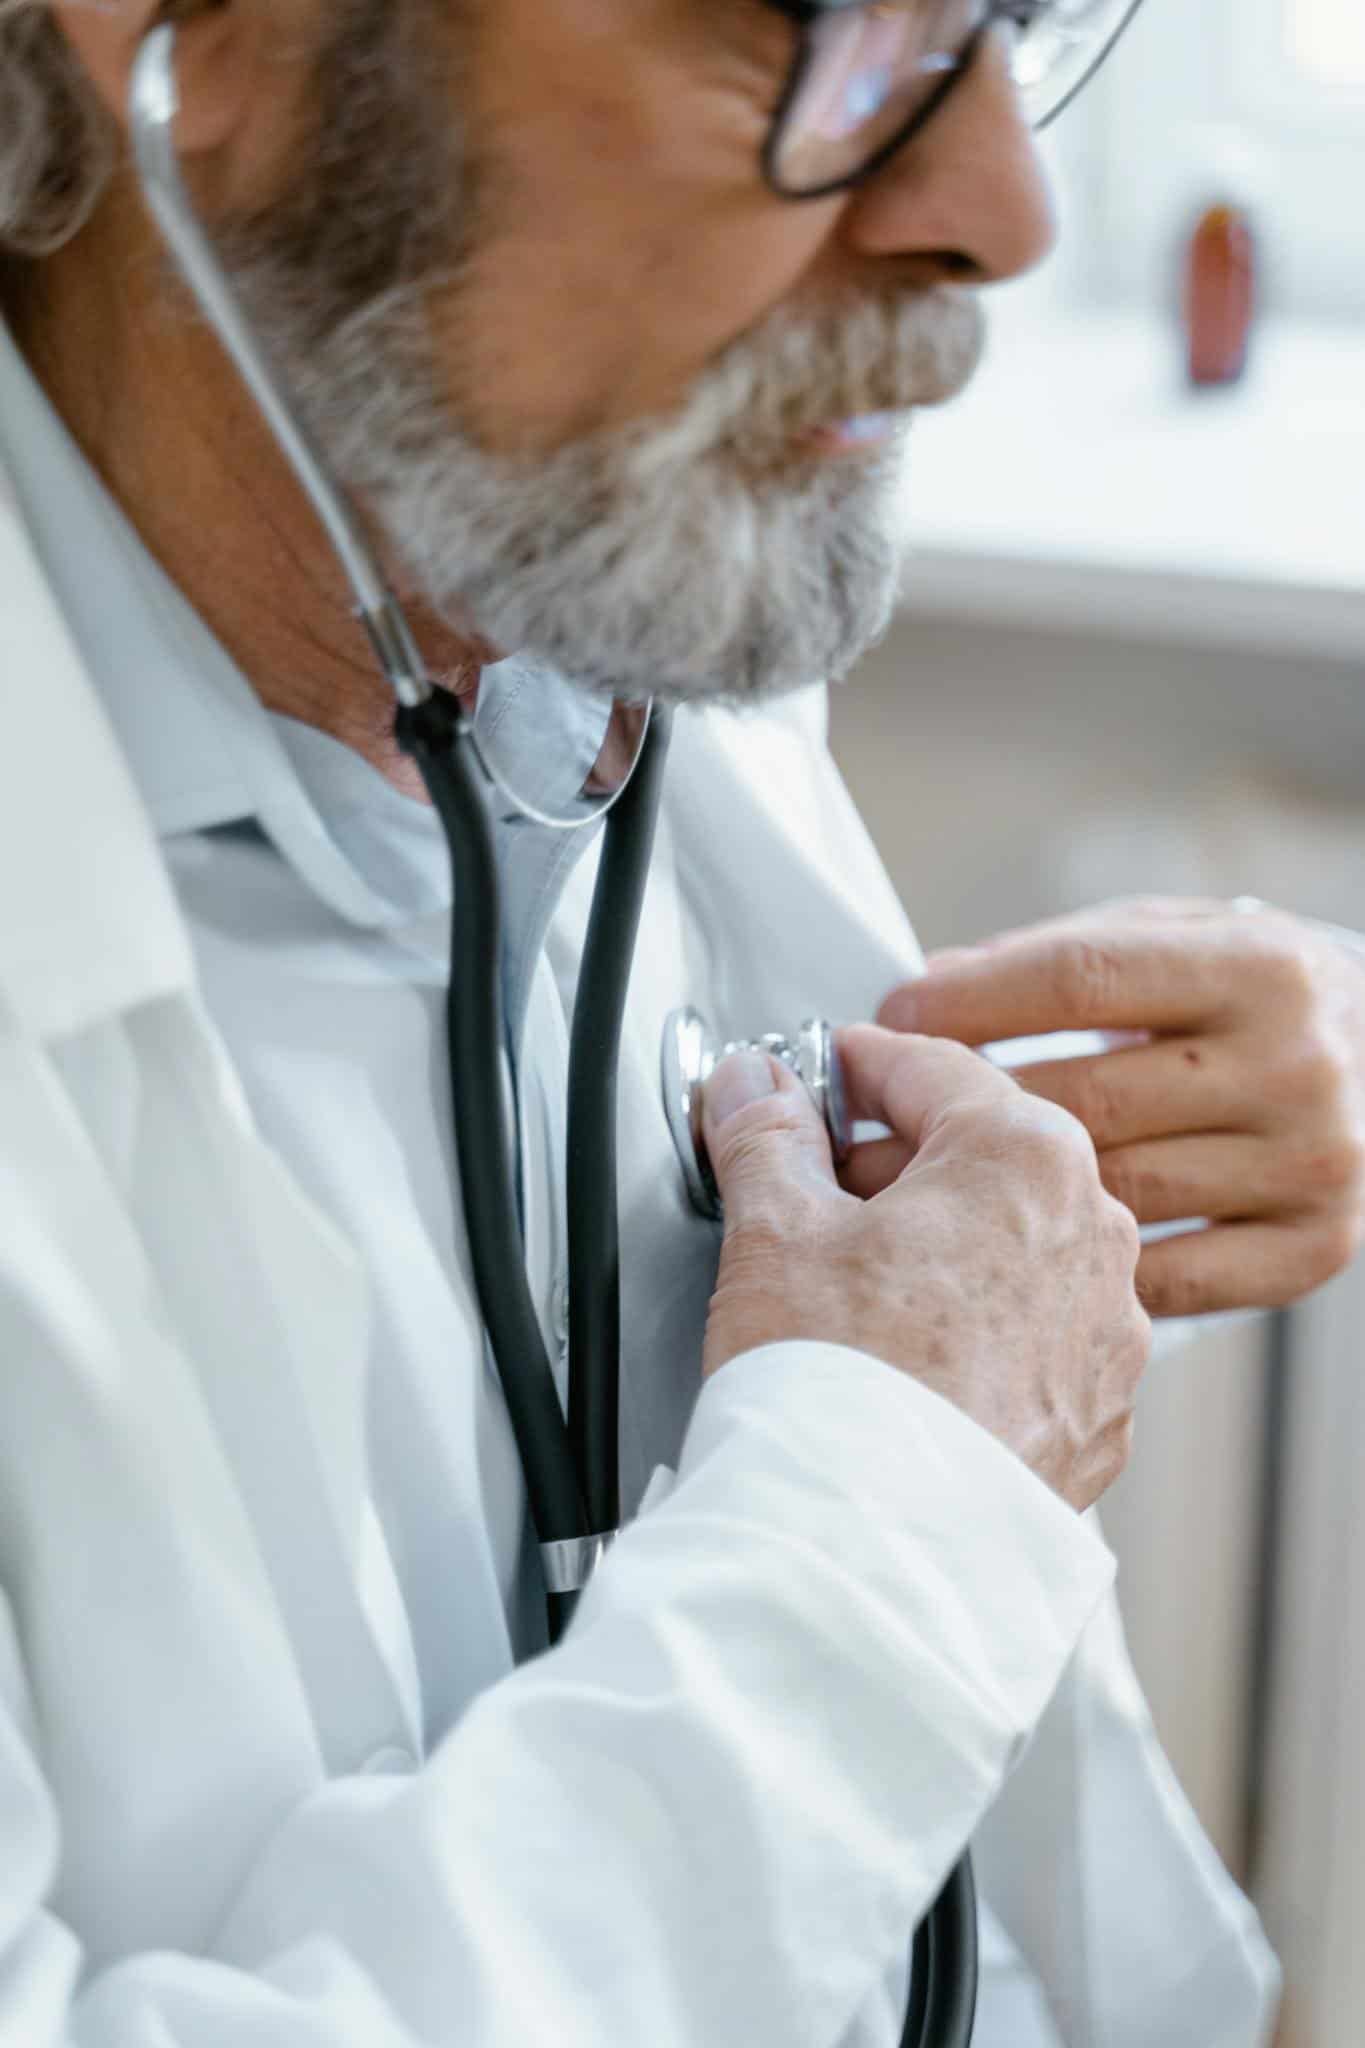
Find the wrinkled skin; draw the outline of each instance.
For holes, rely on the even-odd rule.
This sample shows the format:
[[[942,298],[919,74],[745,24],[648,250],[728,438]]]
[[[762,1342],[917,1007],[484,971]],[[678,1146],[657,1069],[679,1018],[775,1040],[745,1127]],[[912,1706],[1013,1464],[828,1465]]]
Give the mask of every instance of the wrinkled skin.
[[[821,1120],[800,1081],[762,1055],[739,1055],[719,1068],[707,1091],[707,1144],[725,1208],[725,1238],[706,1339],[706,1371],[757,1345],[795,1338],[846,1343],[885,1360],[961,1408],[1079,1511],[1091,1505],[1117,1477],[1128,1455],[1135,1393],[1149,1350],[1150,1326],[1133,1292],[1139,1237],[1131,1214],[1103,1188],[1091,1143],[1081,1125],[969,1052],[945,1043],[859,1026],[841,1034],[841,1049],[852,1114],[888,1124],[908,1161],[867,1200],[839,1187]]]
[[[1342,1269],[1365,1239],[1365,964],[1330,935],[1293,916],[1262,908],[1247,916],[1226,903],[1161,899],[1121,902],[1049,922],[931,960],[928,978],[893,992],[881,1010],[882,1023],[975,1045],[1067,1028],[1137,1034],[1139,1041],[1093,1056],[1036,1063],[1014,1070],[1024,1089],[1072,1112],[1090,1133],[1105,1186],[1145,1225],[1204,1218],[1210,1227],[1146,1245],[1137,1273],[1141,1299],[1159,1317],[1292,1303]],[[863,1148],[850,1183],[868,1194],[901,1168],[906,1148],[895,1140]]]

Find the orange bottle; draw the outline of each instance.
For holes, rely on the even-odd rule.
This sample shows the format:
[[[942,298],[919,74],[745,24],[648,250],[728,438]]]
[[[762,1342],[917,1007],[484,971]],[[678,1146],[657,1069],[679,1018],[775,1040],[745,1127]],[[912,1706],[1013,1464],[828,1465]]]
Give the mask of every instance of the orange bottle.
[[[1207,206],[1194,225],[1185,251],[1183,304],[1188,378],[1197,387],[1225,386],[1239,381],[1246,368],[1257,295],[1257,247],[1249,214],[1236,203],[1225,201]]]

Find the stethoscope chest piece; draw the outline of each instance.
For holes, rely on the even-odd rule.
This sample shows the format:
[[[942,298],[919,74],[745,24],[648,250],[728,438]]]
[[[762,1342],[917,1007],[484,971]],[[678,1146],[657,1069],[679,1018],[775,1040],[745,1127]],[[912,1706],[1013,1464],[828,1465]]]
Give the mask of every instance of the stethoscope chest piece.
[[[761,1051],[779,1060],[804,1082],[825,1122],[835,1163],[841,1163],[850,1149],[851,1135],[839,1059],[831,1025],[820,1019],[807,1020],[793,1037],[772,1033],[756,1039],[722,1043],[698,1011],[688,1008],[671,1013],[664,1026],[661,1067],[664,1107],[691,1205],[701,1216],[718,1221],[724,1213],[708,1157],[702,1128],[702,1100],[706,1081],[722,1059],[736,1051]]]

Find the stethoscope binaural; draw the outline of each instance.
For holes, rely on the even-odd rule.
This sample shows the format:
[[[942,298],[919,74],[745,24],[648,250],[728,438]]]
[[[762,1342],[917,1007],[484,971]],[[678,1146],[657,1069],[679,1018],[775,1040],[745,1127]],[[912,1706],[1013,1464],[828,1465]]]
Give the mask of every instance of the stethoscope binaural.
[[[616,1077],[626,994],[651,856],[669,740],[670,716],[659,707],[617,707],[638,730],[633,770],[616,789],[550,806],[520,796],[478,717],[432,683],[406,619],[363,532],[247,318],[188,197],[175,154],[175,26],[164,20],[146,37],[135,64],[129,105],[134,154],[148,206],[202,314],[234,363],[313,506],[355,595],[358,613],[397,702],[396,737],[417,765],[446,835],[455,878],[447,1025],[455,1141],[476,1290],[519,1450],[544,1573],[550,1639],[557,1638],[621,1523],[617,1444],[620,1343],[619,1243],[616,1180]],[[571,1033],[567,1143],[569,1357],[567,1410],[562,1407],[525,1270],[514,1136],[506,1085],[508,1051],[501,978],[501,883],[493,820],[512,811],[567,830],[605,818],[604,836]],[[976,1912],[970,1861],[965,1857],[915,1936],[909,2010],[901,2048],[965,2048],[972,2035],[977,1983]],[[695,1011],[669,1018],[662,1051],[665,1108],[693,1206],[712,1219],[721,1214],[700,1131],[700,1091],[722,1050]],[[799,1073],[824,1113],[836,1157],[849,1143],[837,1058],[829,1026],[813,1021],[793,1037],[755,1041]]]

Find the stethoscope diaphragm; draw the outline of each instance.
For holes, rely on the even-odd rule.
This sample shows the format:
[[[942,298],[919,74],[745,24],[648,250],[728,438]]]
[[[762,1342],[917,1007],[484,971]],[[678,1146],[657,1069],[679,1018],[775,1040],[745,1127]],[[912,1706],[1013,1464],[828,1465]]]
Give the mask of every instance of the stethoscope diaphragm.
[[[839,1057],[831,1024],[821,1019],[806,1020],[792,1037],[772,1032],[759,1038],[722,1043],[699,1011],[690,1007],[671,1012],[664,1026],[661,1059],[661,1078],[664,1108],[690,1202],[698,1213],[711,1220],[720,1220],[723,1209],[705,1145],[702,1111],[705,1084],[720,1061],[736,1051],[758,1051],[779,1060],[803,1081],[824,1120],[836,1166],[846,1158],[852,1141]]]

